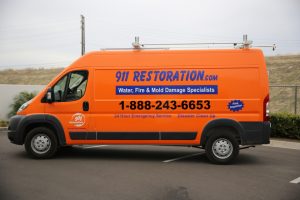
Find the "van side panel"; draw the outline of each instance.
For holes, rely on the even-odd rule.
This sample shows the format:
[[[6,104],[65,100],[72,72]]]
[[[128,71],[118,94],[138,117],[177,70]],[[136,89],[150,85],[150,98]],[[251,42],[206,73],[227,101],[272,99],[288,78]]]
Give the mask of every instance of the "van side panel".
[[[270,124],[266,119],[266,100],[269,94],[267,72],[263,54],[261,50],[253,49],[235,49],[233,50],[145,50],[92,52],[81,57],[52,80],[42,92],[37,95],[26,109],[17,114],[23,117],[16,117],[11,120],[9,128],[9,139],[19,144],[23,144],[23,137],[17,138],[23,134],[19,127],[20,121],[33,115],[40,114],[47,115],[58,120],[62,127],[54,131],[65,135],[60,145],[85,144],[155,144],[178,145],[203,145],[211,128],[222,126],[228,126],[235,128],[241,139],[241,144],[261,144],[269,142]],[[43,101],[48,88],[53,88],[56,83],[68,73],[72,73],[77,70],[88,71],[88,76],[86,90],[82,98],[69,101],[56,101],[49,103]],[[35,117],[31,124],[42,124]],[[33,125],[28,128],[23,128],[28,131]]]
[[[259,51],[250,51],[239,53],[235,52],[227,53],[206,53],[191,54],[187,53],[166,55],[162,53],[139,54],[131,53],[127,55],[99,55],[98,62],[94,61],[94,71],[93,90],[91,99],[90,122],[91,127],[90,132],[95,140],[75,140],[76,143],[136,144],[166,144],[199,145],[203,128],[212,120],[221,118],[230,119],[240,122],[253,122],[262,121],[263,108],[262,102],[266,92],[265,77]],[[102,65],[97,68],[97,64]]]
[[[121,68],[95,68],[94,91],[94,105],[93,116],[96,123],[95,127],[96,131],[102,130],[107,132],[111,131],[126,132],[130,131],[139,132],[194,132],[201,133],[204,126],[211,120],[217,118],[229,118],[238,121],[256,121],[260,120],[261,110],[260,90],[256,90],[259,86],[258,68],[252,67],[230,69],[232,68],[212,69],[201,67],[188,68],[185,66],[180,67],[157,67],[168,72],[185,71],[203,71],[208,74],[217,75],[219,80],[195,82],[187,81],[166,83],[166,81],[132,82],[118,83],[116,80],[116,74],[125,71]],[[180,94],[181,90],[178,91],[179,94],[173,94],[167,91],[171,85],[177,88],[185,88],[187,93],[189,87],[194,88],[208,85],[216,86],[218,91],[210,92],[213,94]],[[161,141],[159,142],[170,144],[197,144],[200,140],[200,134],[192,141],[183,140]],[[244,105],[240,112],[228,109],[228,104],[235,100],[240,100]],[[199,107],[193,105],[183,109],[184,102],[191,104],[198,101],[202,102]],[[128,79],[131,79],[130,75],[140,71],[140,68],[125,69],[130,74]],[[176,109],[169,105],[159,107],[160,101],[162,105],[169,104],[175,101],[177,105]],[[142,70],[147,72],[158,70],[150,67]],[[153,94],[157,88],[162,88],[164,91]],[[108,143],[118,143],[117,139],[113,141],[104,141]],[[130,91],[117,91],[121,89],[133,89]],[[144,91],[138,91],[150,89],[149,95]],[[146,107],[146,103],[150,104],[150,108]],[[208,106],[205,101],[210,101]],[[142,141],[134,141],[139,144]],[[140,102],[141,106],[137,107]],[[121,143],[127,142],[122,140]],[[152,141],[145,141],[151,143]]]
[[[263,122],[263,102],[268,93],[268,79],[263,55],[260,50],[252,49],[248,50],[185,50],[137,51],[95,52],[87,54],[76,61],[49,83],[45,90],[34,99],[32,103],[40,106],[29,106],[22,114],[46,113],[57,118],[62,124],[67,144],[96,144],[100,143],[117,144],[168,144],[199,145],[204,128],[212,121],[218,119],[230,119],[239,123],[258,122]],[[76,70],[85,70],[89,70],[89,79],[85,96],[80,100],[73,102],[57,102],[50,104],[40,103],[48,87],[52,87],[57,81],[67,73]],[[78,112],[84,115],[86,120],[83,127],[73,127],[71,122]],[[89,102],[89,111],[82,111],[84,100]]]

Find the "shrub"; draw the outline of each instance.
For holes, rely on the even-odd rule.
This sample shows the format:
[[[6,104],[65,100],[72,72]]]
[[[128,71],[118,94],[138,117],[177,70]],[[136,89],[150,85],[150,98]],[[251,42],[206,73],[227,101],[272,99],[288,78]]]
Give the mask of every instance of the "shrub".
[[[0,120],[0,127],[7,127],[8,126],[8,122],[6,121]]]
[[[10,106],[11,110],[8,114],[8,116],[9,118],[17,113],[18,109],[26,102],[32,99],[36,94],[36,92],[28,92],[24,91],[22,92],[21,92],[17,95],[14,97],[13,102]]]
[[[275,113],[277,114],[272,114],[270,120],[272,124],[272,126],[271,131],[272,129],[271,137],[278,137],[296,139],[300,139],[300,115],[291,114],[287,113]]]

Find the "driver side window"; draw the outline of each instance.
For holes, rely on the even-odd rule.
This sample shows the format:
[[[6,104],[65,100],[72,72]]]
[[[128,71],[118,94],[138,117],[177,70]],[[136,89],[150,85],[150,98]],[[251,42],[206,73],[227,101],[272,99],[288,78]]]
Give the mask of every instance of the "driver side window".
[[[69,73],[62,78],[56,83],[53,90],[54,92],[54,98],[55,102],[59,102],[74,101],[79,99],[83,97],[85,93],[88,76],[88,72],[86,71],[75,71]]]
[[[64,97],[65,92],[65,88],[67,79],[67,75],[65,75],[54,87],[54,101],[57,102],[61,102],[62,100],[63,95]]]

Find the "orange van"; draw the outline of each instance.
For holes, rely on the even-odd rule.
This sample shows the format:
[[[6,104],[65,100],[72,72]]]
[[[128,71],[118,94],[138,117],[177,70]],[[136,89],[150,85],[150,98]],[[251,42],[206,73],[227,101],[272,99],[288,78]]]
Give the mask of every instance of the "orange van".
[[[269,143],[270,131],[270,124],[268,120],[268,111],[269,93],[267,72],[262,50],[256,49],[185,50],[157,50],[133,49],[131,50],[103,50],[86,54],[65,69],[48,84],[46,88],[30,101],[21,106],[16,116],[12,117],[9,124],[8,137],[12,143],[25,146],[26,151],[35,158],[48,158],[54,155],[60,147],[75,145],[100,144],[112,144],[175,145],[200,147],[205,149],[207,157],[213,162],[223,164],[232,162],[237,156],[241,147],[249,145],[265,144]]]

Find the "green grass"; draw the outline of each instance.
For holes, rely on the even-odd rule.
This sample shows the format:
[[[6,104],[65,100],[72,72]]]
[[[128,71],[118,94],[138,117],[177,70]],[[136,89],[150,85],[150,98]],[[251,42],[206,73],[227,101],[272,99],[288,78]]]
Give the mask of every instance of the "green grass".
[[[0,120],[0,127],[7,127],[8,126],[8,122],[3,120]]]

